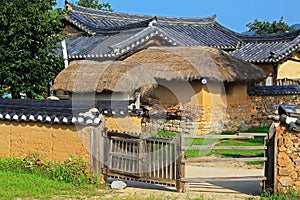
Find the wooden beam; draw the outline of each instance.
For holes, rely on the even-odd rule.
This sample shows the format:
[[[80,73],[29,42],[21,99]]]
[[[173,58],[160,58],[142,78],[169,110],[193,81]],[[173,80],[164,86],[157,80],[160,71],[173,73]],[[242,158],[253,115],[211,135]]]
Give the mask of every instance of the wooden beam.
[[[186,138],[202,138],[219,139],[252,139],[255,137],[252,135],[244,135],[246,136],[240,135],[184,135],[181,137]]]
[[[266,136],[269,134],[267,133],[250,133],[244,132],[246,133],[237,133],[237,135],[244,136],[250,136],[248,135],[255,136]]]
[[[267,157],[249,157],[247,158],[190,158],[182,160],[182,163],[188,163],[205,162],[222,162],[226,161],[237,162],[256,161],[266,161],[267,159]]]
[[[235,181],[252,180],[266,180],[266,177],[264,176],[232,176],[228,177],[203,177],[187,178],[183,178],[182,181],[185,182],[192,183],[196,183],[206,181]]]
[[[198,146],[194,145],[192,146],[184,146],[183,149],[186,150],[208,150],[213,149],[224,150],[228,149],[241,150],[266,150],[267,148],[267,146],[218,146],[204,145]]]

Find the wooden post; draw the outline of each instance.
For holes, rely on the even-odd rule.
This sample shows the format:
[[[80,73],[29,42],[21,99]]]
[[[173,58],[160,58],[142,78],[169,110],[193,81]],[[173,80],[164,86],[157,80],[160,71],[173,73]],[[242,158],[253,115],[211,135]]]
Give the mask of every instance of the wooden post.
[[[96,153],[95,150],[95,132],[94,128],[90,128],[90,160],[91,172],[93,173],[97,173],[96,165],[97,165],[95,161],[95,157],[94,159]]]
[[[276,150],[277,152],[276,143],[276,132],[274,124],[272,124],[268,135],[266,139],[267,140],[265,145],[267,145],[267,149],[265,152],[265,157],[267,157],[267,162],[265,162],[265,172],[264,172],[267,179],[263,184],[264,190],[269,193],[275,191],[276,171],[276,162],[275,164],[276,158]]]
[[[103,163],[104,171],[103,169],[104,174],[104,178],[107,182],[108,178],[108,167],[109,151],[109,143],[110,141],[107,135],[107,129],[105,128],[102,133],[102,136],[104,141],[102,151],[103,149]]]
[[[138,169],[137,173],[138,171],[138,176],[142,176],[142,175],[144,171],[143,162],[144,164],[144,157],[143,159],[144,149],[143,140],[140,140],[138,144]]]
[[[185,164],[181,162],[183,158],[184,154],[184,152],[182,150],[182,145],[184,141],[182,140],[184,139],[181,134],[180,137],[177,138],[176,147],[176,157],[177,155],[176,162],[176,188],[178,192],[186,192],[185,181],[184,183],[181,179],[185,177]]]

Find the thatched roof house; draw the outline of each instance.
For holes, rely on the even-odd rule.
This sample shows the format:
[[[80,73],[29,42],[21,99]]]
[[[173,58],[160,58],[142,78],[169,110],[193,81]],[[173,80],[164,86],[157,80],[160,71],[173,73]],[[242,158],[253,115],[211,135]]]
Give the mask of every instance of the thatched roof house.
[[[134,54],[123,61],[109,61],[101,62],[85,60],[76,61],[72,61],[68,67],[58,74],[54,82],[53,90],[62,90],[70,92],[82,92],[87,93],[91,92],[98,93],[105,91],[116,92],[132,92],[140,88],[146,89],[150,89],[157,83],[156,79],[189,81],[198,80],[204,77],[212,81],[225,82],[256,82],[262,80],[265,76],[264,71],[250,63],[237,59],[218,49],[210,47],[151,47],[140,51]]]
[[[143,15],[114,12],[109,12],[82,7],[71,3],[66,2],[66,6],[69,11],[65,20],[65,30],[69,35],[66,42],[67,55],[64,55],[70,60],[80,60],[85,59],[98,61],[119,59],[141,49],[151,46],[205,46],[214,47],[232,53],[232,56],[249,62],[257,65],[263,69],[268,76],[266,81],[260,84],[273,85],[300,85],[300,72],[299,61],[300,53],[299,49],[300,45],[300,30],[290,32],[260,35],[248,35],[235,32],[221,25],[217,20],[215,15],[206,17],[196,18],[181,18]],[[268,92],[275,94],[272,87]],[[285,89],[287,94],[292,91]]]

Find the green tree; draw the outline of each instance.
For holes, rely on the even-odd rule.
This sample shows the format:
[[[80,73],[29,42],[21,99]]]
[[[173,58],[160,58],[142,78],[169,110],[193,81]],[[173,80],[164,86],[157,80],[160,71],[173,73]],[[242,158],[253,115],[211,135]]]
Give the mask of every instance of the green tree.
[[[110,3],[99,3],[99,1],[97,0],[79,0],[77,3],[78,5],[86,7],[100,10],[113,11],[112,7],[111,7]]]
[[[254,21],[247,24],[246,25],[249,29],[249,31],[255,31],[256,34],[262,34],[279,33],[289,31],[291,31],[295,29],[293,26],[289,26],[288,24],[283,21],[283,17],[281,17],[279,21],[276,21],[276,20],[271,23],[267,21],[258,21],[258,19],[255,19]]]
[[[61,9],[53,9],[57,2],[54,0],[0,0],[0,36],[1,40],[0,45],[0,81],[2,86],[10,88],[13,98],[20,98],[20,92],[25,93],[28,98],[33,98],[45,94],[48,87],[48,83],[63,69],[63,57],[57,56],[56,52],[59,47],[57,44],[64,38],[62,31],[64,27],[62,20],[65,12]]]

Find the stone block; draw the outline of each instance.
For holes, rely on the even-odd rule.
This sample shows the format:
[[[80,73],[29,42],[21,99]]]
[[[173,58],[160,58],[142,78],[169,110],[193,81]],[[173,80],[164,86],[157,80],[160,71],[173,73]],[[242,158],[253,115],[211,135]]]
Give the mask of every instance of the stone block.
[[[283,176],[287,176],[291,174],[291,171],[289,169],[285,168],[281,168],[280,170],[279,168],[279,175]]]
[[[177,133],[181,133],[182,132],[182,128],[177,128],[176,131]]]
[[[181,121],[179,120],[173,120],[173,124],[176,125],[180,125]]]
[[[292,163],[290,160],[278,159],[278,162],[277,162],[280,167],[285,167],[291,165]]]
[[[295,164],[295,166],[300,166],[300,159],[296,160],[293,160]]]
[[[294,184],[295,188],[297,192],[300,192],[300,181],[296,181]]]
[[[280,182],[282,186],[287,187],[292,185],[292,181],[291,177],[281,177],[280,179],[279,177],[279,182]]]
[[[277,141],[277,145],[280,146],[284,145],[283,144],[283,137],[279,137]]]
[[[297,137],[293,138],[292,137],[292,141],[294,144],[295,146],[295,143],[299,143],[299,138]]]

